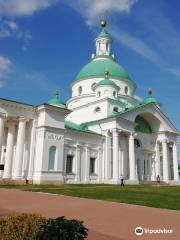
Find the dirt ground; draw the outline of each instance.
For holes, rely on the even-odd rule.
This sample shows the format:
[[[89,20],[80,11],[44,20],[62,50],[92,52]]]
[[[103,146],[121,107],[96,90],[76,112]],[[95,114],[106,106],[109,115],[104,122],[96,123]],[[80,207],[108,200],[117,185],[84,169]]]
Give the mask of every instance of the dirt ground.
[[[43,193],[25,192],[20,190],[10,189],[0,189],[0,216],[14,212],[23,213],[40,213],[46,217],[54,217],[65,216],[70,219],[75,218],[84,221],[85,226],[89,229],[88,240],[134,240],[138,239],[147,240],[155,239],[159,240],[163,239],[172,240],[180,240],[180,211],[176,211],[152,208],[140,206],[103,201],[78,198],[58,195],[47,194]],[[159,234],[161,233],[145,233],[141,236],[135,236],[135,228],[140,226],[144,229],[156,230],[173,230],[173,233]]]

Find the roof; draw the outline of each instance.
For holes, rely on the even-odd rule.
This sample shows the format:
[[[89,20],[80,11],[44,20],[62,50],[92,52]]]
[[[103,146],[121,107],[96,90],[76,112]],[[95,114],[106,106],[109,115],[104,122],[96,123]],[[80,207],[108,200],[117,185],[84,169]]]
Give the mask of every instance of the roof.
[[[58,95],[55,96],[47,102],[49,103],[47,104],[54,105],[65,105],[65,103],[60,99]]]
[[[74,80],[73,84],[79,81],[90,78],[97,77],[104,77],[104,72],[107,68],[110,73],[110,78],[114,78],[122,80],[126,82],[131,83],[136,89],[136,84],[132,81],[127,71],[119,64],[113,59],[109,57],[105,58],[101,58],[99,57],[94,59],[83,67],[78,74],[75,81]]]
[[[119,88],[113,81],[108,78],[106,78],[102,80],[95,85],[95,87],[102,86],[111,86],[117,89],[118,88],[119,90]]]
[[[83,125],[87,127],[91,125],[95,125],[101,123],[99,122],[103,122],[107,120],[112,119],[112,120],[117,118],[124,114],[125,113],[136,110],[137,109],[151,104],[158,105],[152,102],[148,102],[148,103],[143,102],[135,106],[127,108],[123,111],[116,113],[117,112],[113,112],[113,114],[106,118],[101,119],[93,121],[87,122],[81,125]],[[179,132],[171,122],[164,114],[164,113],[161,112],[169,122],[176,132],[179,133]],[[160,111],[159,107],[158,110]]]
[[[102,28],[102,30],[98,36],[98,38],[101,37],[112,38],[110,36],[105,29],[106,28]]]
[[[98,134],[90,130],[88,130],[86,126],[81,124],[82,125],[79,125],[70,121],[65,121],[65,128],[81,132],[90,133],[90,134],[101,135],[99,134]]]
[[[157,101],[157,99],[151,95],[147,97],[142,103],[142,104],[145,103],[145,104],[150,103],[154,103],[158,105],[162,105]]]
[[[21,102],[9,99],[4,98],[0,98],[0,100],[11,102],[24,105],[31,106],[29,107],[34,107],[34,105],[25,103],[23,102]]]

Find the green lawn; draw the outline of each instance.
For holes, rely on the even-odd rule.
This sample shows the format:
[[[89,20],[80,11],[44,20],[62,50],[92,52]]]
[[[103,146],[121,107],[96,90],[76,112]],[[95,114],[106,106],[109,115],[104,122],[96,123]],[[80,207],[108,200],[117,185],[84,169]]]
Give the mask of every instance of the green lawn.
[[[61,185],[57,186],[53,185],[9,185],[1,184],[0,188],[14,188],[21,189],[26,191],[43,192],[60,194],[65,195],[85,198],[96,199],[118,202],[133,204],[141,205],[159,208],[164,208],[169,209],[180,210],[180,186],[162,186],[152,185],[154,186],[146,185],[138,185],[134,186],[130,185],[123,187],[116,185]]]

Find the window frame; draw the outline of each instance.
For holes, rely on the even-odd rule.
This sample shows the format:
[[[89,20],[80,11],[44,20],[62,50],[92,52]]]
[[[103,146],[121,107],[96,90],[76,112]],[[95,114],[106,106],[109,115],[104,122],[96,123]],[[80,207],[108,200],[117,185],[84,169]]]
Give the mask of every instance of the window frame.
[[[67,154],[66,159],[66,174],[73,174],[73,169],[74,155],[70,154]],[[68,163],[71,159],[71,162],[69,166],[67,165],[70,163]]]
[[[96,158],[94,157],[90,157],[89,162],[89,174],[92,175],[96,175]]]

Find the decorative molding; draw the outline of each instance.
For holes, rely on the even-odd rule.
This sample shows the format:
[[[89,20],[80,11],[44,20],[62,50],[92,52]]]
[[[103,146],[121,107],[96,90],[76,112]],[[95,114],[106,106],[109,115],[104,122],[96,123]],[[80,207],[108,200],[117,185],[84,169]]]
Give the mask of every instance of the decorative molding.
[[[64,136],[62,135],[50,132],[46,132],[45,137],[46,138],[49,140],[61,141],[64,140]]]

